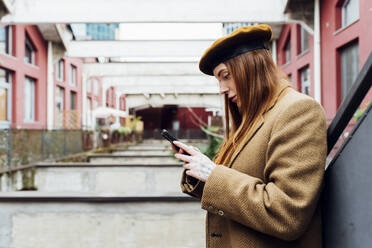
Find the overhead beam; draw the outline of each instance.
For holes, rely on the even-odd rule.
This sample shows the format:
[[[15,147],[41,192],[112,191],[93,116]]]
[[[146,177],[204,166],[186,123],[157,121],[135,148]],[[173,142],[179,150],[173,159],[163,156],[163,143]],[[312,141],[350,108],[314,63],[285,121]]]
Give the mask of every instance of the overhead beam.
[[[188,94],[192,95],[209,94],[218,94],[218,88],[211,86],[200,86],[192,88],[187,88],[177,87],[169,85],[157,85],[159,86],[151,85],[147,85],[135,86],[132,85],[128,86],[117,86],[117,89],[126,94],[126,95],[139,94]]]
[[[102,80],[103,85],[107,86],[134,85],[169,85],[182,86],[186,87],[188,86],[207,85],[211,85],[218,86],[218,82],[214,77],[208,76],[201,74],[202,75],[182,76],[168,76],[164,75],[150,76],[138,76],[116,77],[103,77]]]
[[[162,96],[158,94],[150,95],[149,97],[145,97],[142,93],[137,95],[129,95],[126,99],[128,108],[133,108],[140,109],[152,107],[161,107],[165,105],[177,105],[180,107],[196,107],[217,108],[222,110],[223,102],[222,98],[216,94],[206,94],[200,95],[182,94],[177,96],[168,94]]]
[[[190,0],[186,1],[164,0],[112,0],[108,1],[96,0],[31,0],[14,0],[14,11],[5,15],[1,20],[2,23],[22,23],[26,24],[51,23],[112,23],[163,22],[282,22],[284,19],[284,10],[287,0],[238,0],[234,1],[226,0],[221,0],[217,2],[214,0]]]
[[[163,94],[167,93],[174,94],[201,94],[205,93],[212,94],[218,94],[219,90],[217,81],[212,77],[202,75],[198,76],[139,76],[117,77],[104,77],[102,80],[105,89],[114,85],[117,91],[125,92],[127,94],[136,94],[149,93]]]
[[[199,69],[197,62],[156,62],[133,62],[131,63],[91,63],[83,65],[83,70],[85,74],[89,77],[93,76],[110,77],[144,76],[159,76],[164,75],[172,76],[176,75],[180,76],[185,75],[202,75]]]
[[[138,58],[165,57],[172,58],[189,57],[200,57],[206,49],[213,43],[213,40],[114,40],[112,41],[70,41],[68,49],[68,57],[117,57]]]

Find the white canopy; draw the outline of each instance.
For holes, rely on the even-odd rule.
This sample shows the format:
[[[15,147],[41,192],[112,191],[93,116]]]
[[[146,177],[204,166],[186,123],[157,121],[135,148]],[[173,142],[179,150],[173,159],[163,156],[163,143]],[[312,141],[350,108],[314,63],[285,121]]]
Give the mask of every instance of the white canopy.
[[[126,117],[129,115],[124,111],[120,110],[111,108],[103,107],[99,107],[92,111],[94,118],[104,118],[108,117],[112,115],[116,117]]]

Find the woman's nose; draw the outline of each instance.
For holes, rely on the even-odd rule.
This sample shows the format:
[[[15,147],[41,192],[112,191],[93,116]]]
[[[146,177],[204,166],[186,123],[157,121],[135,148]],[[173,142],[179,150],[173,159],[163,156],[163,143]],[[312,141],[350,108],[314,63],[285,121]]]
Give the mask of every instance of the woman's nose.
[[[220,86],[220,94],[223,94],[228,92],[228,87],[222,86]]]

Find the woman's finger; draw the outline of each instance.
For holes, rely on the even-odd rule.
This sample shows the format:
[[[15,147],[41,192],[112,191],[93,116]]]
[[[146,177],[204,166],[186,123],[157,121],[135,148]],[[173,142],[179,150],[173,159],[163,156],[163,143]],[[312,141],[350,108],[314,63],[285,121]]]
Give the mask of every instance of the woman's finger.
[[[171,146],[172,150],[174,153],[178,153],[183,154],[184,153],[183,149],[177,147],[176,145],[172,143]]]
[[[186,175],[193,177],[204,182],[206,180],[204,180],[198,176],[196,172],[192,170],[186,170]]]
[[[192,158],[191,156],[186,155],[177,153],[176,155],[175,153],[175,157],[178,159],[188,163],[191,162]]]
[[[171,144],[172,151],[175,153],[178,153],[178,151],[175,145],[173,144]]]
[[[189,154],[191,155],[195,155],[196,153],[196,151],[190,147],[183,143],[178,141],[173,141],[173,145],[174,144],[179,147],[181,148]]]
[[[183,166],[184,170],[185,169],[191,170],[192,168],[192,164],[188,163],[184,163]]]

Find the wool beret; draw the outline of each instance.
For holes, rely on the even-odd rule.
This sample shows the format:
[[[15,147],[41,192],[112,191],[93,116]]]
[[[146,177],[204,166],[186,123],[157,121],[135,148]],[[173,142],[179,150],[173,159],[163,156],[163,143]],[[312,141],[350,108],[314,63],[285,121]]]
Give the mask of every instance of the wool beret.
[[[259,49],[268,49],[265,45],[266,42],[270,41],[272,34],[271,26],[264,24],[258,25],[241,27],[235,30],[227,36],[217,39],[205,52],[201,58],[199,64],[199,69],[204,73],[208,75],[213,75],[213,69],[221,63],[246,52]]]

